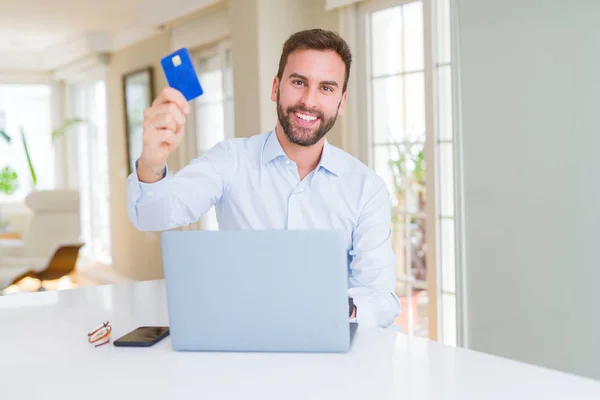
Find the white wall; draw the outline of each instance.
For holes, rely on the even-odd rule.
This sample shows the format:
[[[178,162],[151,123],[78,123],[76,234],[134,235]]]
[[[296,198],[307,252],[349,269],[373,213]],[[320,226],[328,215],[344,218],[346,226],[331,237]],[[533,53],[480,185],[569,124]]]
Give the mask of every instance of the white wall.
[[[600,244],[600,137],[597,118],[600,101],[600,24],[600,0],[551,1],[547,0],[460,0],[458,4],[463,125],[466,233],[468,345],[474,349],[600,379]]]

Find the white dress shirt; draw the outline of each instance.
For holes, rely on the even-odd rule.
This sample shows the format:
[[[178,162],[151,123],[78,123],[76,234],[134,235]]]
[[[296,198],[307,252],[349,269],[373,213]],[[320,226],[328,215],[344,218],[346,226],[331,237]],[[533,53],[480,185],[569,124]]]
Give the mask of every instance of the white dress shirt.
[[[347,153],[326,142],[317,168],[300,181],[296,164],[285,155],[274,130],[248,138],[239,138],[223,141],[176,173],[152,184],[140,182],[135,171],[128,177],[128,215],[134,226],[142,231],[161,231],[183,226],[197,221],[214,205],[220,230],[261,229],[338,229],[343,231],[348,254],[349,292],[357,308],[356,321],[361,324],[388,327],[400,312],[400,304],[395,292],[396,281],[395,272],[396,259],[391,244],[391,204],[388,190],[383,180],[375,172]]]

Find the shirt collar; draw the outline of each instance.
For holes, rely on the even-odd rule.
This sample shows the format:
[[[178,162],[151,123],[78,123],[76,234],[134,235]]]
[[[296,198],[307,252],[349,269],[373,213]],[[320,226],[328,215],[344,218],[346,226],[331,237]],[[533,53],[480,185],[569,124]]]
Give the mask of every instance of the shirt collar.
[[[343,171],[342,161],[332,145],[325,138],[324,146],[320,161],[316,169],[318,171],[321,167],[339,177]],[[262,154],[262,164],[264,165],[277,158],[286,155],[277,137],[275,130],[272,130],[267,136]]]
[[[339,154],[335,151],[336,149],[325,139],[324,147],[322,152],[321,159],[317,167],[317,171],[321,167],[322,167],[335,175],[339,177],[342,174],[343,170],[342,160],[340,159]]]
[[[275,130],[272,130],[267,136],[265,144],[263,148],[262,156],[262,163],[263,165],[268,163],[276,158],[281,156],[285,156],[285,153],[282,148],[278,140]]]

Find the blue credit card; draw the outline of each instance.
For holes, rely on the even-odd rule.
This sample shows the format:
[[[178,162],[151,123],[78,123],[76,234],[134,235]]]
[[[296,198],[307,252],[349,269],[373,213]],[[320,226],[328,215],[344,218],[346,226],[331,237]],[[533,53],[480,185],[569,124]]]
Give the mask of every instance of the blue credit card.
[[[169,86],[181,92],[188,101],[196,98],[203,94],[203,90],[197,75],[187,48],[182,48],[161,59],[161,64]]]

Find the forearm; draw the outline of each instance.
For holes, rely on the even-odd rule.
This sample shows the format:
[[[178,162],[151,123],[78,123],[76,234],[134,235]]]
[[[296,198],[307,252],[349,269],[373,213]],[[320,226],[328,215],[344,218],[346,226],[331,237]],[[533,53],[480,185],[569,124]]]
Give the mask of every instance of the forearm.
[[[139,174],[135,171],[129,177],[127,183],[128,202],[127,206],[128,216],[133,225],[140,231],[164,231],[188,225],[200,219],[220,198],[222,191],[222,181],[208,160],[201,160],[186,167],[173,177],[167,176],[153,183],[142,182],[139,178]],[[166,168],[163,174],[168,176]]]
[[[392,248],[391,211],[388,192],[384,182],[381,178],[377,178],[369,194],[369,199],[359,218],[359,223],[354,231],[353,240],[353,247],[350,253],[352,257],[349,295],[353,297],[357,308],[356,317],[357,321],[362,324],[384,327],[390,326],[401,311],[400,303],[395,293],[396,285],[396,258]]]
[[[395,292],[396,286],[396,258],[386,239],[382,245],[366,253],[355,254],[351,264],[352,275],[350,279],[350,285],[349,294],[353,299],[356,306],[356,318],[359,323],[372,326],[387,327],[392,324],[401,311],[401,304]]]

